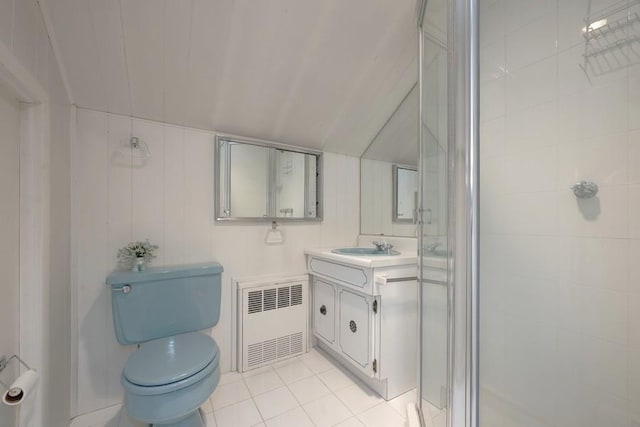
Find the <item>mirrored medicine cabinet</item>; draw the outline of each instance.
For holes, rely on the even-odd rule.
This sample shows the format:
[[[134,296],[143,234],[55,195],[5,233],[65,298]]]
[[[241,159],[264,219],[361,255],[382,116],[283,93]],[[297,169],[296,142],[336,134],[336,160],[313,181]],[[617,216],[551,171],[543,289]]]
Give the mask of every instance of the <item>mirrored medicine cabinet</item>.
[[[272,142],[224,135],[216,135],[216,188],[215,202],[216,220],[277,220],[322,221],[322,152],[300,148]]]

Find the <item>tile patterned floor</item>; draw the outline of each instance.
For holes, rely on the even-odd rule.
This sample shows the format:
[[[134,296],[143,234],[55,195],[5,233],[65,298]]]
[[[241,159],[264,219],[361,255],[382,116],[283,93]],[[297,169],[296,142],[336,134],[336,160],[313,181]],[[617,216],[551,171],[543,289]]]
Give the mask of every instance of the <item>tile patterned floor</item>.
[[[415,400],[415,392],[410,392],[391,401],[387,402],[345,370],[323,352],[314,349],[307,354],[267,367],[241,374],[234,372],[223,374],[216,390],[202,408],[206,415],[207,427],[250,427],[255,426],[278,427],[319,427],[330,426],[353,427],[359,426],[376,427],[403,427],[407,424],[405,410],[407,403]]]
[[[309,353],[268,367],[261,368],[242,374],[235,372],[223,374],[216,390],[201,408],[206,418],[207,427],[320,427],[329,426],[352,427],[407,427],[406,412],[407,404],[416,400],[415,389],[387,402],[370,389],[324,352],[313,348]],[[131,420],[120,408],[109,422],[88,423],[93,427],[144,427],[145,425]],[[446,414],[425,401],[422,406],[427,427],[444,427]]]

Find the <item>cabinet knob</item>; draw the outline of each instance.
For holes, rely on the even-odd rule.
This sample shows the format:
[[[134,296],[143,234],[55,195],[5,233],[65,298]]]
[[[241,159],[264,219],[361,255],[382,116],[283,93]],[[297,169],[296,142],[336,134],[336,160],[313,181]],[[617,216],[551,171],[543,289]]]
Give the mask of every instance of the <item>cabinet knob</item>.
[[[327,311],[325,304],[324,306],[323,304],[320,308],[320,312],[322,315],[326,315]]]
[[[357,325],[355,321],[351,320],[349,323],[350,330],[354,333],[357,331]]]

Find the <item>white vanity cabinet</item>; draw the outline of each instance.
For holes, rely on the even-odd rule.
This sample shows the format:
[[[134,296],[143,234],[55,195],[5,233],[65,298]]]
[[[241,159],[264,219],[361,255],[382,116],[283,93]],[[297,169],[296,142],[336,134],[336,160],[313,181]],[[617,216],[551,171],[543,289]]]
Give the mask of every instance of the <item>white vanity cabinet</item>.
[[[415,255],[372,257],[337,255],[325,250],[307,250],[307,269],[312,278],[312,310],[311,317],[312,331],[320,347],[330,354],[383,397],[388,400],[416,387],[417,327],[417,272]]]
[[[313,334],[331,345],[335,342],[335,321],[336,317],[335,310],[335,288],[332,284],[319,280],[313,282]]]

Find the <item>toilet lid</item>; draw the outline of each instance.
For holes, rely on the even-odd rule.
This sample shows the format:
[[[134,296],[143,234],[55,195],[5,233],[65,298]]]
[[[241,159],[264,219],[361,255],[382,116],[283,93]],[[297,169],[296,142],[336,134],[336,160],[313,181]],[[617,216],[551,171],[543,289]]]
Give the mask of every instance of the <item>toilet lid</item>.
[[[183,380],[197,373],[213,362],[217,364],[219,349],[216,343],[211,337],[201,333],[196,332],[150,341],[143,344],[140,349],[131,354],[127,361],[123,373],[124,377],[131,383],[142,386],[156,386],[168,384]]]

